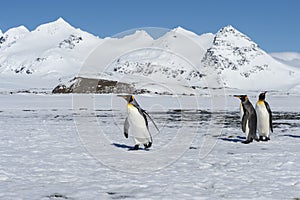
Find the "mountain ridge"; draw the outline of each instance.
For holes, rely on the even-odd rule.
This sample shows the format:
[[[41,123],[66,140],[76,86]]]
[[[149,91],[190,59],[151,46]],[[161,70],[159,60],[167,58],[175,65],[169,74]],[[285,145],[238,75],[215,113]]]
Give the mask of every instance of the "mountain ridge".
[[[5,79],[5,77],[15,77],[29,79],[34,76],[47,78],[51,81],[43,86],[53,88],[59,84],[72,79],[76,76],[83,76],[115,80],[122,78],[122,82],[131,83],[137,86],[141,84],[150,77],[151,81],[161,84],[172,85],[172,90],[176,90],[177,85],[187,88],[208,87],[203,83],[208,80],[215,83],[218,76],[219,79],[217,85],[231,88],[254,89],[272,89],[288,87],[299,84],[299,70],[277,61],[269,55],[247,36],[230,25],[221,28],[216,34],[208,33],[200,35],[179,26],[167,32],[155,40],[146,30],[137,30],[132,34],[119,38],[113,38],[109,37],[102,39],[72,26],[61,17],[55,21],[43,24],[30,31],[23,27],[9,29],[4,33],[0,34],[0,76]],[[105,57],[106,55],[114,60],[108,60],[101,64],[100,56]],[[283,77],[283,81],[279,84],[276,80]],[[266,76],[269,82],[261,81]],[[96,51],[102,53],[97,56]],[[258,84],[251,85],[251,81]]]
[[[276,61],[247,36],[236,29],[229,25],[219,30],[214,37],[213,45],[208,49],[202,61],[204,63],[204,67],[208,67],[213,68],[216,73],[223,78],[225,86],[234,88],[238,85],[243,88],[248,89],[258,88],[262,89],[279,88],[287,87],[290,85],[290,81],[296,81],[299,76],[299,71]],[[285,77],[286,80],[278,82],[281,77]],[[294,71],[298,71],[297,77],[293,75]],[[267,81],[262,77],[268,78],[268,81]],[[255,82],[255,85],[252,83]]]

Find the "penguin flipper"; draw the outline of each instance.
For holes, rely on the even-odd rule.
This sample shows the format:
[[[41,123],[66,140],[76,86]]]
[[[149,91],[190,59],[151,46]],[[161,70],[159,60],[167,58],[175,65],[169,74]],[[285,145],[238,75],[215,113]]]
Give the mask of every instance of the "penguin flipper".
[[[151,121],[159,133],[159,130],[156,124],[150,115],[149,115],[144,109],[143,112]]]
[[[150,119],[157,130],[159,133],[159,130],[157,126],[154,121],[146,111],[140,107],[136,100],[134,98],[134,102],[133,100],[132,105],[136,107],[141,115],[144,117],[147,128],[148,128],[148,122],[147,117]]]
[[[266,101],[264,101],[266,108],[269,114],[269,124],[271,132],[273,132],[272,116],[272,112],[269,105]]]
[[[125,120],[124,127],[124,135],[127,139],[128,137],[128,131],[129,127],[128,116]]]
[[[242,118],[242,130],[245,134],[246,131],[247,121],[249,117],[249,111],[248,113],[245,109],[244,112],[244,114]]]

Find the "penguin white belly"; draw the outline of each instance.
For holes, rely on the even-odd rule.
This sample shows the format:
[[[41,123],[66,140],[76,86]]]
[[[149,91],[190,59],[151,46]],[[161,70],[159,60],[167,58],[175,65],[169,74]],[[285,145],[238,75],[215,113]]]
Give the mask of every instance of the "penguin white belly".
[[[257,128],[259,135],[265,137],[269,137],[270,130],[269,119],[269,114],[264,104],[265,103],[258,102],[256,105],[257,123]]]
[[[129,132],[133,137],[136,145],[139,144],[148,144],[150,141],[151,143],[151,137],[149,132],[146,126],[146,123],[144,118],[139,112],[137,108],[130,104],[128,106],[128,116],[129,128]]]
[[[242,103],[240,103],[240,119],[242,122],[242,118],[244,114],[244,113],[242,105]]]
[[[246,138],[248,138],[249,132],[249,123],[248,122],[250,121],[247,120],[246,124],[245,135],[246,133]]]

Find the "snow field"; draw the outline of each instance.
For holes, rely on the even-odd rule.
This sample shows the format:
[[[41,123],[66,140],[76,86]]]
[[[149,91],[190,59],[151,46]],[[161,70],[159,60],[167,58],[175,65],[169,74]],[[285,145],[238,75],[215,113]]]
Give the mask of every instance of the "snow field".
[[[170,164],[154,171],[134,173],[134,170],[125,172],[114,167],[105,165],[93,155],[88,152],[82,144],[75,125],[75,119],[80,116],[83,112],[73,109],[72,100],[72,95],[44,95],[18,94],[14,95],[1,95],[0,114],[1,135],[0,146],[1,157],[0,164],[0,199],[213,199],[288,199],[299,198],[300,185],[299,126],[299,96],[266,96],[274,113],[274,132],[271,136],[271,141],[266,143],[262,142],[243,145],[244,136],[240,129],[238,99],[228,98],[225,109],[211,109],[208,97],[199,97],[199,110],[191,110],[188,102],[195,101],[195,97],[147,96],[137,96],[137,100],[143,108],[148,109],[162,131],[154,134],[154,144],[150,151],[128,152],[127,149],[134,144],[131,139],[125,139],[121,130],[126,114],[125,101],[110,95],[89,95],[95,101],[95,110],[86,110],[86,115],[81,115],[92,120],[96,119],[105,132],[106,136],[112,144],[107,148],[105,153],[109,155],[112,149],[122,152],[122,156],[134,153],[143,160],[143,155],[155,153],[165,146],[172,149],[174,144],[170,143],[180,127],[184,126],[190,132],[196,131],[196,136],[192,142],[181,155]],[[207,130],[213,130],[211,124],[223,126],[221,133],[212,133]],[[126,157],[119,157],[111,158],[116,160],[116,166],[120,166]],[[131,170],[140,167],[133,161],[131,166],[122,168]],[[180,98],[185,99],[178,102],[187,102],[181,105],[175,102]],[[212,142],[212,146],[205,146],[206,142]],[[162,156],[157,160],[169,159]],[[205,151],[210,152],[203,157]],[[255,98],[250,99],[255,103]]]

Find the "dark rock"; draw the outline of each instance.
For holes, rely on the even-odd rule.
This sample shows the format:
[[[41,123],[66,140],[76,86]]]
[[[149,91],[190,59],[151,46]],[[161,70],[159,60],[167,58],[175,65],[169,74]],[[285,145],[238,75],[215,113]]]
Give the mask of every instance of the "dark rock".
[[[134,93],[135,89],[134,88],[131,84],[124,83],[116,81],[100,79],[87,78],[81,77],[76,77],[69,81],[67,85],[63,84],[60,84],[53,89],[52,93]],[[146,93],[148,91],[144,90],[142,92]]]

